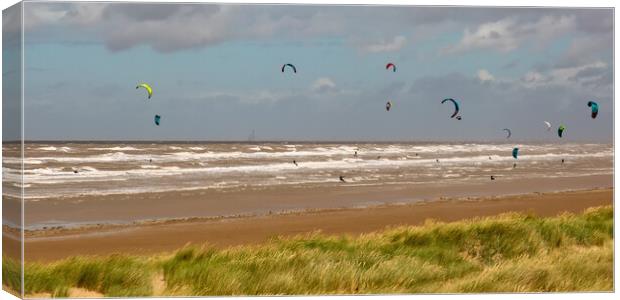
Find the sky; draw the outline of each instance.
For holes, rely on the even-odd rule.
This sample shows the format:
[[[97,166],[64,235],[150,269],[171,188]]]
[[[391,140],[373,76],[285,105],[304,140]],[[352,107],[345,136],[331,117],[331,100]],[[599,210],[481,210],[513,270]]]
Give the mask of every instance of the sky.
[[[253,129],[257,140],[440,141],[505,141],[504,128],[511,128],[513,140],[613,142],[613,9],[373,6],[164,4],[160,3],[43,3],[24,3],[24,107],[25,139],[35,140],[247,140]],[[440,102],[447,97],[460,101],[462,120],[450,119],[454,107]],[[601,106],[598,117],[592,120],[587,102],[594,99]],[[144,81],[154,88],[153,98],[147,99],[145,91],[134,87]],[[567,127],[565,139],[559,140],[554,132],[561,123]],[[279,70],[284,63],[294,63],[298,73]],[[398,66],[395,73],[384,68],[389,61]],[[160,127],[153,123],[154,114],[162,115]],[[549,133],[543,121],[550,121],[554,129]],[[384,109],[387,100],[394,104],[389,112]],[[12,31],[5,21],[3,31]]]

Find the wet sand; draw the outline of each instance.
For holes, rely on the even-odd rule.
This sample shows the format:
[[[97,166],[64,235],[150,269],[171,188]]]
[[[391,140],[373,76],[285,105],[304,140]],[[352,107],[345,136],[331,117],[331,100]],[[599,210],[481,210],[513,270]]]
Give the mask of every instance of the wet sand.
[[[447,222],[476,217],[490,216],[513,211],[533,213],[542,216],[551,216],[566,212],[578,213],[589,207],[613,204],[613,188],[577,191],[540,193],[496,197],[492,196],[438,199],[410,204],[393,205],[385,205],[363,208],[327,209],[294,213],[277,214],[248,217],[238,217],[211,219],[189,219],[137,225],[88,227],[80,228],[26,232],[25,257],[27,261],[49,261],[76,255],[103,255],[115,253],[140,254],[153,254],[173,251],[188,244],[208,244],[218,247],[225,247],[260,243],[276,236],[290,236],[319,230],[327,234],[359,234],[383,229],[390,226],[409,225],[419,225],[429,218]],[[5,235],[2,241],[6,245],[18,242]]]
[[[410,183],[391,183],[379,182],[373,185],[357,185],[350,183],[340,183],[336,176],[334,184],[252,187],[231,190],[204,189],[184,191],[94,196],[82,196],[71,198],[54,198],[39,200],[26,200],[25,205],[25,224],[27,229],[73,225],[122,223],[129,224],[146,220],[181,219],[194,217],[205,218],[228,216],[255,216],[283,212],[323,209],[351,208],[404,203],[409,204],[421,201],[435,200],[444,197],[456,198],[488,196],[589,189],[613,186],[613,174],[565,177],[537,178],[529,178],[525,175],[517,179],[509,179],[499,176],[493,181],[481,174],[478,178],[463,182],[445,183],[438,174],[437,182],[420,184]]]

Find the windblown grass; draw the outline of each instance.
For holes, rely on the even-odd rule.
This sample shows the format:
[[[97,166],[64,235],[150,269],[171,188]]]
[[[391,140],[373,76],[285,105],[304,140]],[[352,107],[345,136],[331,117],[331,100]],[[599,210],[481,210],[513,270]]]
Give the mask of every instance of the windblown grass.
[[[77,287],[99,292],[107,296],[138,296],[158,294],[173,295],[274,295],[337,294],[501,292],[586,291],[611,291],[613,287],[613,211],[611,207],[602,207],[588,210],[580,215],[565,214],[551,219],[522,214],[506,214],[496,217],[449,223],[426,222],[424,226],[395,228],[356,237],[346,236],[328,236],[316,233],[283,239],[275,239],[263,245],[237,247],[225,249],[187,247],[170,256],[141,257],[137,256],[77,257],[48,264],[26,263],[25,284],[26,294],[48,292],[55,296],[66,296],[70,287]],[[153,279],[162,274],[165,281],[164,291],[154,291]],[[4,259],[3,274],[12,274],[14,265]],[[3,275],[4,285],[13,286],[15,282]]]

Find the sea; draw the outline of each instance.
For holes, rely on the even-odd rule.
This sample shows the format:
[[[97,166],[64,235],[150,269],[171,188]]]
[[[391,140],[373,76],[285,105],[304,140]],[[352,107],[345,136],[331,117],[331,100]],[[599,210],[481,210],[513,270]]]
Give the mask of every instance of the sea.
[[[317,187],[339,185],[354,186],[380,186],[436,183],[447,184],[486,182],[492,177],[505,181],[517,178],[555,178],[613,174],[613,144],[585,143],[390,143],[286,142],[228,142],[222,143],[200,142],[48,142],[29,142],[24,145],[23,178],[20,169],[19,144],[3,144],[3,195],[19,197],[23,188],[23,198],[27,201],[79,197],[93,195],[115,195],[200,190],[212,190],[233,191],[241,189],[281,186],[306,186]],[[519,147],[518,157],[514,158],[511,153],[514,147]]]

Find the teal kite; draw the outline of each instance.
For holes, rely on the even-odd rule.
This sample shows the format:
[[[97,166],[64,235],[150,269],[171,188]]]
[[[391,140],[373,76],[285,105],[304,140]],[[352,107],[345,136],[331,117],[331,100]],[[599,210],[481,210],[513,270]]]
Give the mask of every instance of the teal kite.
[[[451,118],[454,118],[459,112],[459,105],[457,101],[451,98],[447,98],[441,101],[442,104],[449,101],[450,102],[452,102],[454,104],[455,110],[453,114],[452,113]]]
[[[587,103],[588,107],[591,107],[591,116],[593,119],[596,118],[596,117],[598,113],[598,105],[597,103],[593,101],[590,101]]]
[[[296,68],[293,64],[287,63],[288,64],[284,64],[281,69],[281,72],[284,72],[286,67],[288,66],[289,67],[293,70],[294,73],[296,73]]]

